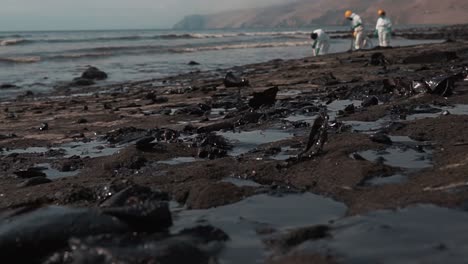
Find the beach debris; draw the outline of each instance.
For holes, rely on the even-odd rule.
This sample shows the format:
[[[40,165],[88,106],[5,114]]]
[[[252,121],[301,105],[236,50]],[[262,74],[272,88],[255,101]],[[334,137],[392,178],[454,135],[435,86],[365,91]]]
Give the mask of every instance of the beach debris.
[[[379,99],[375,96],[371,96],[366,98],[365,98],[363,102],[361,104],[362,107],[368,107],[376,105],[380,104],[379,103]]]
[[[236,75],[232,72],[228,72],[224,78],[224,83],[225,87],[229,88],[232,87],[244,87],[249,86],[249,80],[240,77]]]
[[[432,51],[428,52],[425,52],[407,57],[403,60],[403,63],[408,64],[418,64],[433,63],[437,63],[448,62],[457,58],[457,56],[456,52],[442,51]]]
[[[208,133],[206,134],[202,134],[197,136],[194,144],[198,149],[198,157],[201,158],[215,159],[220,158],[227,156],[227,151],[232,149],[233,147],[225,138],[219,135],[212,133]]]
[[[249,100],[249,106],[253,108],[254,109],[258,109],[263,106],[271,106],[275,104],[276,100],[276,96],[279,90],[277,86],[270,88],[261,92],[257,92],[253,94],[253,98]]]
[[[428,80],[413,81],[412,88],[415,93],[424,93],[437,94],[443,96],[448,96],[452,95],[454,87],[454,78],[452,75],[448,76],[440,76],[434,77]]]
[[[322,151],[324,145],[328,139],[328,121],[329,117],[326,110],[322,109],[319,114],[319,115],[314,122],[311,129],[308,142],[306,148],[298,156],[299,159],[310,158],[318,154]]]
[[[49,127],[48,123],[44,122],[44,124],[43,122],[39,128],[40,131],[44,131],[49,129]]]
[[[103,80],[108,78],[108,75],[104,72],[95,67],[91,66],[82,73],[81,78],[91,80]]]

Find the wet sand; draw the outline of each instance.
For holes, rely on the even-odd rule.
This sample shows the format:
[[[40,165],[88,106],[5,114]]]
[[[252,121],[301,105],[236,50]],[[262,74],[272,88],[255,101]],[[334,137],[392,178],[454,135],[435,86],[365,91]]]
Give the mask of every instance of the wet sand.
[[[226,263],[253,262],[290,263],[357,263],[367,262],[398,263],[428,258],[461,261],[468,240],[457,237],[454,243],[447,242],[456,235],[466,214],[468,178],[468,83],[466,79],[468,60],[468,42],[453,41],[441,44],[362,51],[295,60],[277,60],[211,72],[193,72],[168,78],[108,86],[72,87],[57,88],[53,95],[29,95],[1,103],[0,152],[0,206],[6,210],[33,205],[56,205],[76,207],[97,207],[115,193],[129,186],[145,186],[168,194],[172,202],[173,232],[202,223],[216,226],[232,237],[218,257]],[[296,162],[291,162],[307,145],[311,125],[325,106],[330,119],[327,141],[319,155]],[[454,90],[452,94],[430,93],[415,89],[414,81],[428,80],[442,74],[451,80],[444,85]],[[279,87],[275,105],[253,110],[247,103],[253,94],[273,87]],[[409,237],[407,248],[420,252],[401,256],[403,249],[392,244],[384,231],[368,234],[364,232],[375,225]],[[224,87],[223,78],[228,70],[249,80],[251,86],[238,88]],[[437,241],[430,249],[420,249],[422,232],[433,228],[441,229],[427,239]],[[390,250],[369,254],[364,252],[375,240]],[[422,225],[417,209],[441,218]],[[207,131],[223,137],[226,141],[211,143],[207,139]],[[44,177],[51,180],[24,184],[28,177]],[[362,106],[362,102],[376,96],[379,105]],[[354,231],[362,235],[362,246],[352,240]],[[317,235],[315,225],[326,225],[325,231]],[[453,215],[452,222],[443,220],[443,215]],[[310,230],[295,230],[306,227]]]

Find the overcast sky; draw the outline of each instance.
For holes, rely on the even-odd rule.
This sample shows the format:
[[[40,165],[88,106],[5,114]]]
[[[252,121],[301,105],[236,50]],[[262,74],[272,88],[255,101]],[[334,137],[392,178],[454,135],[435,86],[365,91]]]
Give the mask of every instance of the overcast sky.
[[[0,0],[0,31],[31,30],[52,30],[85,29],[162,28],[169,28],[185,15],[197,13],[205,14],[234,8],[237,9],[247,7],[289,2],[294,0]]]

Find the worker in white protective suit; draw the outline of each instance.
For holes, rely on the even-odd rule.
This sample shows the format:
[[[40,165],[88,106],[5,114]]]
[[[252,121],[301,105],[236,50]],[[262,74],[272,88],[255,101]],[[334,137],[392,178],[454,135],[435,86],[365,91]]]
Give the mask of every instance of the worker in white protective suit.
[[[316,29],[310,36],[313,41],[312,45],[313,53],[314,56],[324,55],[328,54],[328,53],[330,46],[330,40],[329,36],[325,33],[325,31],[321,29]]]
[[[390,19],[386,16],[386,12],[384,10],[380,9],[379,8],[378,13],[379,17],[377,21],[375,33],[375,35],[378,35],[379,42],[379,46],[383,47],[387,47],[390,46],[390,42],[392,33],[392,23]]]
[[[354,48],[357,50],[363,49],[365,47],[366,43],[366,38],[362,21],[360,16],[354,13],[350,10],[345,11],[345,18],[351,21],[352,30],[354,39]]]

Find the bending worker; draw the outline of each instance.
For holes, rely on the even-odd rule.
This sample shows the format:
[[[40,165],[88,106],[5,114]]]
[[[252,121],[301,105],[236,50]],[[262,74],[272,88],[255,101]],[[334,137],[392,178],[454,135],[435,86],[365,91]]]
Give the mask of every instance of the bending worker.
[[[390,44],[391,37],[392,31],[392,23],[390,19],[386,17],[386,13],[384,10],[380,9],[379,8],[378,13],[379,17],[377,21],[375,34],[378,34],[379,44],[379,46],[384,47],[388,47]]]
[[[316,29],[310,36],[313,41],[312,47],[314,56],[323,55],[329,54],[328,53],[330,45],[329,43],[330,39],[328,35],[326,34],[324,30],[320,29]]]
[[[354,48],[357,50],[361,49],[365,47],[365,38],[364,29],[361,18],[360,16],[356,14],[349,10],[348,9],[345,13],[345,18],[351,21],[352,30],[353,32],[353,36],[355,41]]]

